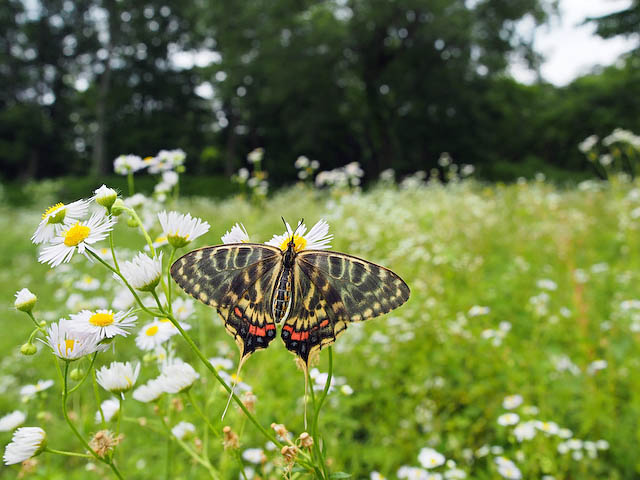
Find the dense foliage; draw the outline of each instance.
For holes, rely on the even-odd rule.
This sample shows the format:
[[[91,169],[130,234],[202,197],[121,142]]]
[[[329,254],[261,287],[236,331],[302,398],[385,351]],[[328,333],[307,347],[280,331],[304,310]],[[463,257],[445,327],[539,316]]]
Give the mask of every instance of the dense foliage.
[[[325,170],[358,160],[373,177],[388,167],[406,173],[432,167],[445,150],[461,163],[474,163],[486,177],[506,179],[544,169],[588,170],[576,144],[591,133],[605,134],[616,126],[640,131],[638,112],[640,66],[637,53],[622,65],[580,79],[564,89],[544,84],[524,87],[504,75],[509,58],[520,57],[535,68],[541,60],[515,26],[525,17],[541,24],[555,11],[552,0],[503,0],[320,1],[220,1],[212,2],[83,0],[76,2],[57,0],[7,0],[0,8],[0,149],[0,174],[6,179],[109,173],[114,156],[124,152],[150,156],[162,148],[185,148],[190,173],[229,176],[252,148],[265,147],[265,165],[278,185],[294,179],[293,161],[299,154],[320,160]],[[638,2],[624,18],[624,29],[607,29],[607,35],[633,32]]]

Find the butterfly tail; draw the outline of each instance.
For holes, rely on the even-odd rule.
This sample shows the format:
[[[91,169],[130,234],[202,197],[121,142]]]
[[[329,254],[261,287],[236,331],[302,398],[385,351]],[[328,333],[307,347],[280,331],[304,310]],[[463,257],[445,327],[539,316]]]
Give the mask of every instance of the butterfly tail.
[[[230,405],[231,400],[235,392],[235,389],[239,381],[239,377],[241,369],[244,363],[249,355],[243,355],[239,361],[235,377],[231,386],[231,390],[224,410],[222,414],[221,420],[223,420],[227,412]]]

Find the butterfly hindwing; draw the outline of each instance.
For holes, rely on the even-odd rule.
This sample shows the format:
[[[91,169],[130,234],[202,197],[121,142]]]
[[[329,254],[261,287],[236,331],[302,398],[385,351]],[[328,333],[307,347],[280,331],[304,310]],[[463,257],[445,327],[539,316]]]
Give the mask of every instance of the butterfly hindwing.
[[[187,253],[172,265],[171,274],[175,281],[190,295],[206,304],[216,308],[223,320],[227,331],[234,337],[243,357],[247,356],[257,349],[266,347],[275,336],[275,326],[270,314],[270,293],[275,282],[281,261],[280,249],[258,244],[230,244],[204,248]]]
[[[310,356],[331,343],[346,329],[349,322],[366,320],[386,313],[403,304],[409,297],[409,288],[403,280],[390,270],[359,258],[336,252],[310,250],[301,252],[296,256],[296,267],[294,271],[294,282],[296,291],[294,307],[282,331],[282,337],[288,349],[300,356],[307,364]]]

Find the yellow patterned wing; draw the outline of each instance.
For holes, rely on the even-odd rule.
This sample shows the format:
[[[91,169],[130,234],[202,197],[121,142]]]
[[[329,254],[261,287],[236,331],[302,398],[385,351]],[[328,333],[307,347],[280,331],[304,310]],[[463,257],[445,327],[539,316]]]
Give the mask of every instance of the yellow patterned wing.
[[[281,332],[281,336],[287,348],[300,357],[307,365],[312,356],[331,343],[346,329],[349,322],[366,320],[389,312],[406,302],[410,294],[409,288],[399,276],[390,270],[362,259],[342,253],[316,250],[301,251],[297,256],[294,272],[294,301],[291,312]]]

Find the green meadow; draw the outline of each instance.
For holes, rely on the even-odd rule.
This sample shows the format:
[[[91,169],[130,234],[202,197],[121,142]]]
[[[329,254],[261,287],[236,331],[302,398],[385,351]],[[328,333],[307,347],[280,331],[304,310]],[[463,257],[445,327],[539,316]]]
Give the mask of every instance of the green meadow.
[[[253,241],[263,242],[284,231],[281,216],[293,225],[302,217],[308,228],[324,217],[333,235],[332,250],[352,254],[392,269],[412,288],[408,303],[385,316],[351,325],[333,346],[333,385],[320,412],[318,425],[330,478],[379,479],[482,479],[632,479],[639,474],[640,406],[639,348],[640,332],[640,183],[616,176],[608,182],[586,182],[564,189],[541,180],[502,185],[466,180],[447,183],[415,181],[401,187],[390,182],[363,191],[337,188],[320,190],[300,184],[265,198],[242,196],[219,200],[190,197],[159,206],[150,200],[140,207],[141,216],[153,239],[161,232],[156,213],[165,208],[196,216],[210,223],[210,231],[178,251],[179,255],[199,246],[214,245],[237,222],[243,223]],[[13,309],[14,292],[26,287],[38,296],[34,317],[49,324],[85,309],[127,309],[122,286],[104,266],[77,253],[69,263],[53,268],[38,262],[38,248],[29,241],[47,207],[59,200],[43,194],[33,207],[0,206],[0,286],[4,303],[0,347],[0,418],[18,409],[27,415],[23,425],[44,428],[49,448],[85,454],[86,450],[63,419],[60,375],[50,348],[36,339],[37,353],[27,357],[19,351],[35,327],[27,315]],[[165,394],[154,403],[141,403],[125,392],[121,410],[105,426],[122,436],[112,459],[125,479],[275,478],[311,478],[310,474],[291,467],[234,403],[222,419],[228,395],[179,334],[164,342],[165,350],[191,364],[201,375],[187,394]],[[304,432],[305,380],[292,355],[277,338],[267,349],[256,352],[242,367],[238,386],[255,394],[255,418],[271,433],[271,423],[283,424],[296,440]],[[226,375],[235,374],[239,352],[214,309],[192,301],[173,283],[174,304],[181,298],[189,334],[207,358],[216,357]],[[67,479],[114,478],[108,466],[91,458],[44,453],[22,465],[0,466],[0,478]],[[94,361],[97,369],[114,361],[141,363],[136,387],[159,375],[158,356],[136,347],[136,335],[154,317],[141,310],[128,337],[120,337]],[[87,440],[105,427],[95,418],[99,403],[114,396],[95,384],[91,374],[69,398],[69,417]],[[130,260],[146,243],[122,214],[113,234],[118,261]],[[323,389],[329,350],[322,350],[310,385]],[[195,430],[178,442],[168,431],[181,421],[193,423]],[[54,385],[32,395],[20,394],[22,387],[51,379]],[[238,437],[238,447],[224,448],[222,430],[227,425]],[[88,357],[70,363],[77,379],[89,370]],[[0,432],[2,446],[11,441],[11,431]],[[149,294],[139,293],[144,302],[153,300]],[[105,239],[96,248],[109,247]]]

